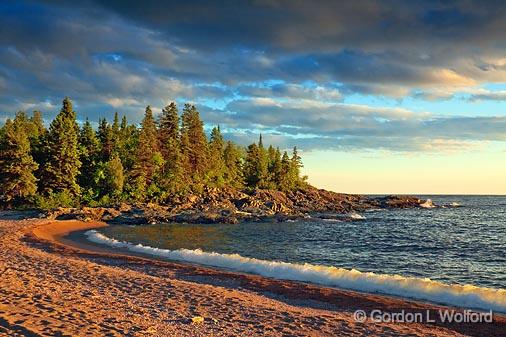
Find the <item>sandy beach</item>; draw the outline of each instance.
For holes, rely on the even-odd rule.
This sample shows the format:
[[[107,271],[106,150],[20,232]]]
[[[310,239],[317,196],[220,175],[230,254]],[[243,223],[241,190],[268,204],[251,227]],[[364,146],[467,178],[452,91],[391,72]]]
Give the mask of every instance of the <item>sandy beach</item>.
[[[5,219],[0,221],[0,336],[205,336],[238,335],[309,336],[400,335],[423,336],[506,336],[506,317],[496,314],[492,323],[392,323],[356,322],[353,317],[354,310],[394,312],[404,310],[412,312],[436,311],[444,307],[396,298],[321,287],[297,282],[278,280],[184,264],[162,261],[111,250],[66,237],[71,232],[104,226],[101,222],[53,221],[38,219],[15,220]]]

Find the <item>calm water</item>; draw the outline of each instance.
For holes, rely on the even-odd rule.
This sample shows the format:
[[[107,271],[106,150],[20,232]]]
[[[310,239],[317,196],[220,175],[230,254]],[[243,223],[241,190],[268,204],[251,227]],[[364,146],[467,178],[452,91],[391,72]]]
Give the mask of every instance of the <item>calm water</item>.
[[[134,227],[130,226],[113,226],[101,230],[105,235],[120,240],[173,250],[181,248],[194,249],[199,248],[207,252],[236,253],[246,257],[295,263],[307,262],[313,264],[333,266],[385,274],[399,274],[405,276],[426,277],[447,283],[464,284],[506,289],[506,197],[468,196],[431,196],[436,204],[449,204],[456,201],[463,207],[451,208],[370,211],[362,213],[364,220],[322,220],[308,219],[294,222],[278,223],[253,223],[234,225],[198,225],[164,224]]]

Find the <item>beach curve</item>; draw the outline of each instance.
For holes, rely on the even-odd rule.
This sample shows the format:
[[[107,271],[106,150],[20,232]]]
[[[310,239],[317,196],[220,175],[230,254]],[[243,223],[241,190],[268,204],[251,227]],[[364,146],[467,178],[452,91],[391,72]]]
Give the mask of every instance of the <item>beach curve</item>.
[[[97,228],[106,224],[74,221],[0,220],[1,239],[0,245],[4,253],[0,261],[2,276],[1,288],[3,297],[0,312],[0,332],[9,330],[44,335],[57,332],[74,336],[93,335],[138,335],[224,335],[245,333],[256,335],[365,335],[382,335],[393,332],[400,334],[455,336],[460,334],[499,336],[506,326],[504,316],[496,316],[493,323],[485,325],[462,324],[458,325],[370,323],[356,323],[351,316],[354,310],[436,310],[441,307],[400,299],[340,290],[296,282],[276,280],[253,275],[234,273],[185,264],[153,260],[102,249],[67,239],[67,235],[73,231]],[[191,324],[191,317],[205,317],[202,324]]]

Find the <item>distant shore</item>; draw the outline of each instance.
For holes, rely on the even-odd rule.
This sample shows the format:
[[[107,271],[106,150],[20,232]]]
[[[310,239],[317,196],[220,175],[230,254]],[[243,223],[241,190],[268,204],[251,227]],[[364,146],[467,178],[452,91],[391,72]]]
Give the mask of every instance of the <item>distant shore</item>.
[[[147,258],[96,246],[84,241],[69,239],[68,233],[104,226],[101,222],[31,220],[0,220],[0,247],[3,253],[0,259],[2,301],[0,305],[0,333],[34,336],[65,334],[76,336],[84,335],[101,336],[109,333],[113,336],[126,335],[137,336],[186,335],[190,336],[242,334],[265,335],[368,335],[401,334],[451,336],[462,334],[478,336],[502,336],[506,328],[506,317],[494,314],[494,322],[481,324],[463,323],[455,324],[439,323],[390,323],[356,322],[353,317],[354,310],[393,312],[404,310],[408,312],[436,311],[445,307],[396,298],[341,290],[297,282],[285,281]]]

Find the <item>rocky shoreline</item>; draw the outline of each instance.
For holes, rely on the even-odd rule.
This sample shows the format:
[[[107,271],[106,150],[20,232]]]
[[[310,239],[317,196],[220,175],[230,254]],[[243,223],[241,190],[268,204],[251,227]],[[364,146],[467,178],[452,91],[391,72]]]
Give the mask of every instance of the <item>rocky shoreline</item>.
[[[64,220],[75,219],[85,221],[102,221],[112,224],[140,225],[154,223],[170,222],[185,223],[227,223],[231,224],[248,221],[283,221],[311,216],[318,218],[326,214],[352,214],[370,209],[417,208],[429,208],[436,207],[431,201],[412,196],[399,196],[371,197],[360,195],[338,193],[312,187],[286,193],[272,190],[256,190],[251,192],[228,188],[220,189],[207,189],[200,195],[193,194],[174,199],[169,205],[161,205],[149,203],[131,205],[123,203],[110,207],[96,207],[60,208],[47,211],[41,215],[46,218]]]

